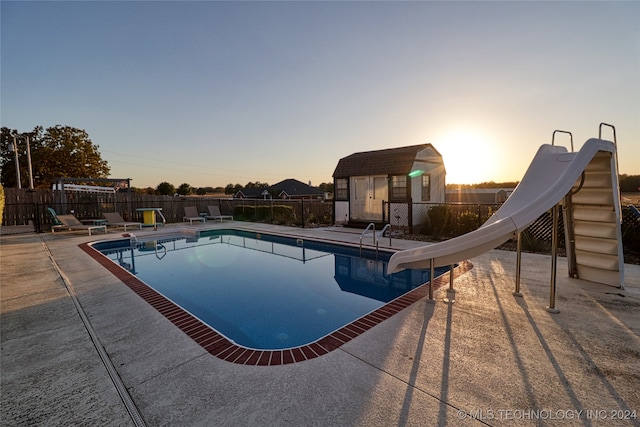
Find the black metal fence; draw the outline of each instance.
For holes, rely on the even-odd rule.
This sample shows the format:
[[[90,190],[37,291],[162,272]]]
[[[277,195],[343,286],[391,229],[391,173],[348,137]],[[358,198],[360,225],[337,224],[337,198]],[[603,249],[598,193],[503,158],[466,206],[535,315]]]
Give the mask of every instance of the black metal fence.
[[[400,229],[404,228],[409,234],[424,234],[436,237],[454,237],[479,228],[502,204],[457,203],[437,203],[415,202],[404,203],[392,202],[383,202],[383,222],[388,223]],[[408,222],[408,218],[413,219]]]
[[[499,208],[501,204],[446,203],[448,204],[424,203],[390,203],[384,202],[383,209],[386,222],[391,222],[391,226],[402,232],[424,236],[436,240],[447,239],[461,235],[477,229]],[[640,252],[640,218],[627,206],[622,206],[622,218],[621,222],[622,242],[625,258],[629,255],[634,254],[636,259]],[[541,248],[546,245],[550,248],[553,229],[553,222],[551,211],[547,211],[530,224],[524,232],[526,244]],[[562,214],[560,215],[558,225],[558,244],[564,248],[564,226]],[[418,218],[417,224],[410,224],[398,225],[394,223],[395,217],[400,224],[402,218]]]

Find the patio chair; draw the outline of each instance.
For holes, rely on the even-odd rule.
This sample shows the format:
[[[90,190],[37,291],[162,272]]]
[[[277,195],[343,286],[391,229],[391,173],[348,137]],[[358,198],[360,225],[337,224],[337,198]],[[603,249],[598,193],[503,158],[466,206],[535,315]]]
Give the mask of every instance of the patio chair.
[[[200,221],[204,223],[206,221],[205,217],[200,216],[195,206],[185,206],[184,209],[185,215],[183,218],[183,222],[189,221],[191,225],[192,223],[193,225],[193,221]]]
[[[52,224],[51,228],[53,233],[57,228],[59,230],[64,228],[65,227],[63,223],[58,219],[58,216],[54,209],[48,206],[47,211],[51,219]]]
[[[107,225],[86,225],[81,223],[75,216],[71,215],[56,215],[57,220],[62,224],[58,225],[52,225],[52,234],[57,230],[65,230],[70,231],[87,230],[90,237],[93,230],[98,230],[102,229],[106,235],[107,231]]]
[[[207,219],[213,219],[217,220],[218,218],[222,223],[224,219],[229,219],[233,222],[233,216],[231,215],[222,215],[218,206],[208,206],[209,215],[206,216]]]
[[[142,222],[129,222],[124,220],[121,215],[117,212],[107,212],[102,214],[107,222],[107,226],[118,227],[123,227],[125,232],[127,229],[127,227],[136,227],[142,229]]]

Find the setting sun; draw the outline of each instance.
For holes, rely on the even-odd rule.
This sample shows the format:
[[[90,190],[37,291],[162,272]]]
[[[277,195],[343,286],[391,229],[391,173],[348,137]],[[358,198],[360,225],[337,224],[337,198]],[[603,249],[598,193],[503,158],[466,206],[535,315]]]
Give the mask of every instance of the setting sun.
[[[501,175],[498,170],[499,166],[497,157],[490,140],[481,133],[465,129],[455,129],[442,135],[434,140],[434,147],[442,154],[447,174],[446,179],[447,183],[456,184],[470,184],[496,180]]]

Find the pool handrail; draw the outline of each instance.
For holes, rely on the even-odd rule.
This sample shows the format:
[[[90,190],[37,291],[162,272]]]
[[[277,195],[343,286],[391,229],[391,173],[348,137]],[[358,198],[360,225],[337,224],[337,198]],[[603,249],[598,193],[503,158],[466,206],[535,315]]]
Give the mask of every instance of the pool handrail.
[[[373,235],[373,240],[372,244],[374,245],[376,244],[375,227],[375,223],[371,222],[367,226],[360,236],[360,255],[362,252],[362,243],[364,235],[370,230],[368,229],[372,229]]]
[[[385,237],[384,236],[385,231],[391,228],[391,224],[386,224],[383,228],[378,234],[377,237],[376,242],[378,242],[381,237]],[[391,237],[391,233],[389,233],[389,246],[393,245],[392,244]]]

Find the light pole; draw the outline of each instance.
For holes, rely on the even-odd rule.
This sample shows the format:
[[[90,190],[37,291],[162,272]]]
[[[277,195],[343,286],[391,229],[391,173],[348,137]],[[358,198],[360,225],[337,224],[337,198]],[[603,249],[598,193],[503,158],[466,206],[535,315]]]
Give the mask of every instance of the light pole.
[[[19,165],[18,153],[17,148],[16,137],[14,134],[13,139],[13,144],[10,144],[9,150],[10,149],[14,153],[15,163],[16,174],[17,184],[17,188],[21,188],[21,181]]]
[[[33,176],[31,159],[30,148],[30,140],[28,135],[22,135],[18,134],[13,136],[13,144],[8,148],[14,152],[15,161],[16,165],[16,169],[17,187],[21,189],[21,180],[19,164],[17,138],[24,136],[26,144],[26,151],[28,164],[29,180],[29,189],[31,192],[34,188],[33,181]]]
[[[26,141],[27,153],[28,166],[29,176],[29,190],[32,191],[34,190],[33,179],[32,165],[31,161],[30,146],[30,138],[27,134],[25,137]]]

